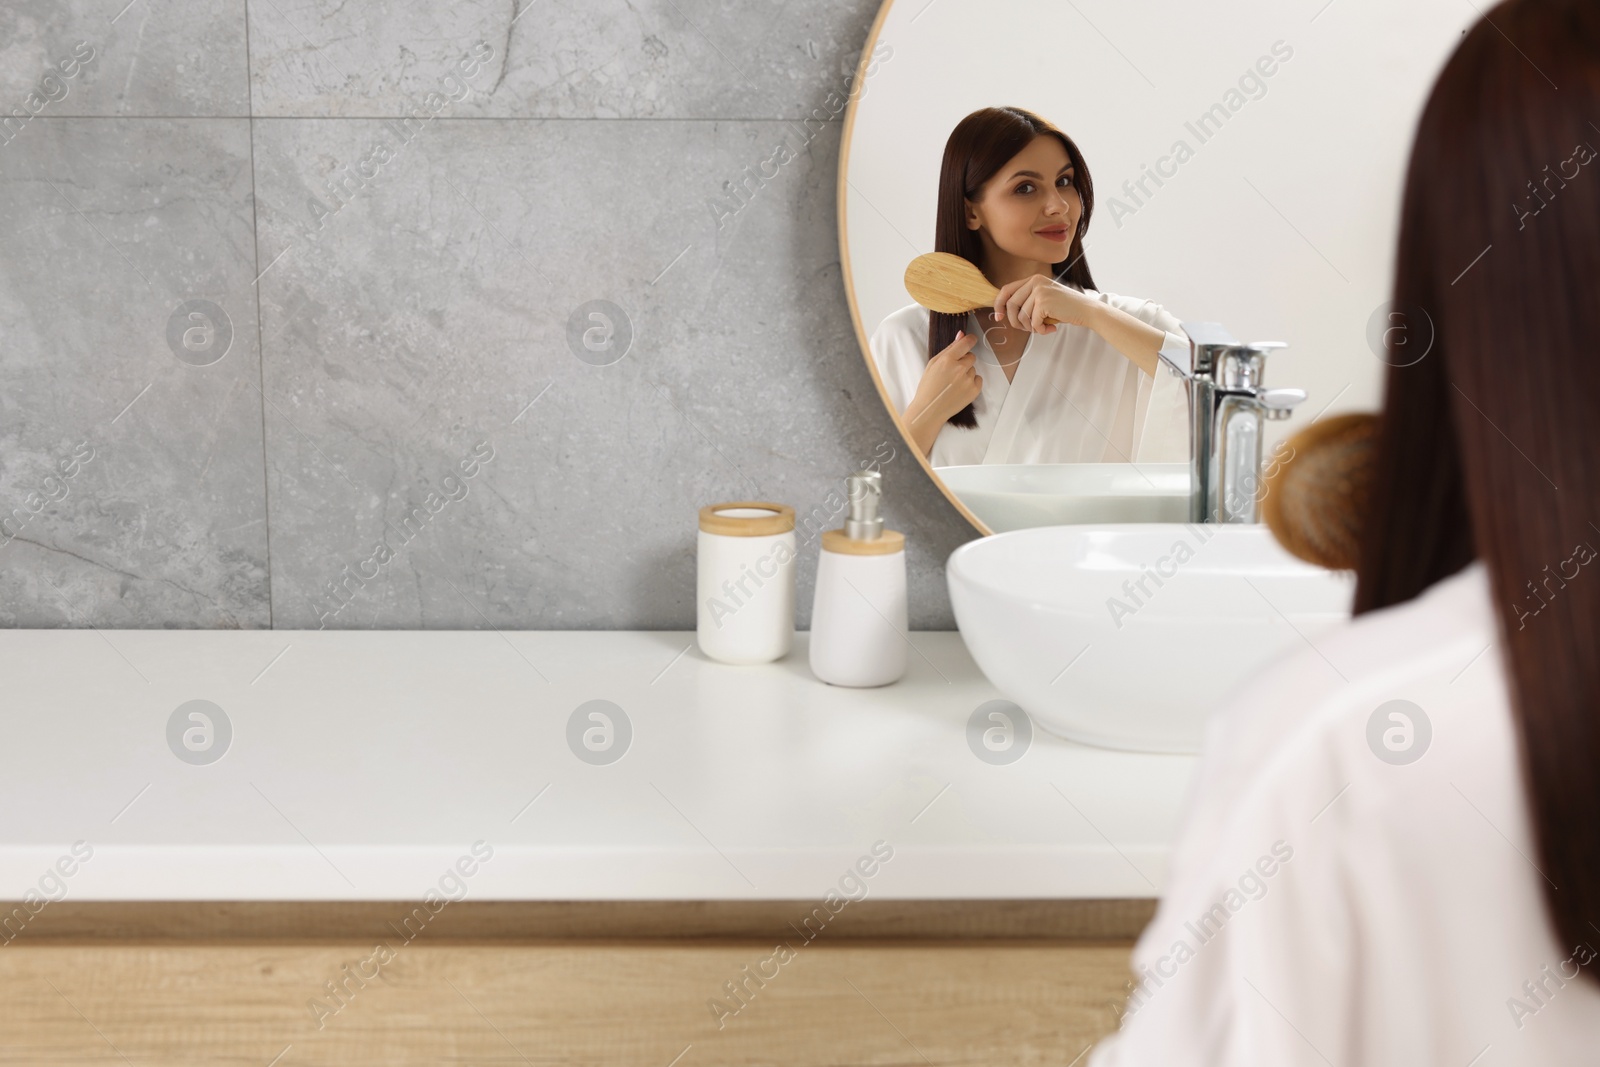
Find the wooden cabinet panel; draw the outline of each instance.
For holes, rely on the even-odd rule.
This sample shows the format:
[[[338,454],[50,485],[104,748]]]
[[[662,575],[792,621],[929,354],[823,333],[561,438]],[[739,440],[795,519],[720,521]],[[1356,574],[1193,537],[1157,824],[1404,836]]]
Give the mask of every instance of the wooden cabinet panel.
[[[1125,994],[1130,940],[793,940],[788,959],[774,958],[774,940],[568,940],[393,943],[376,955],[374,940],[86,941],[22,938],[0,948],[0,1064],[48,1067],[81,1064],[201,1064],[246,1067],[321,1065],[521,1064],[528,1065],[823,1065],[1070,1064],[1098,1037],[1112,1029]],[[341,999],[329,997],[328,982],[344,985]],[[737,999],[727,983],[744,985]]]

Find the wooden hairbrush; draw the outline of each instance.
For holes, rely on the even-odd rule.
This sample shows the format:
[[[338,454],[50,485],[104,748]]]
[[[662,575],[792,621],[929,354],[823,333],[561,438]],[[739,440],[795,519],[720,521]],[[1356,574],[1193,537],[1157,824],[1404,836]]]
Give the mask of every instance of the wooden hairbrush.
[[[1280,544],[1297,558],[1334,570],[1354,570],[1358,564],[1363,520],[1366,513],[1377,441],[1378,417],[1369,413],[1351,413],[1314,422],[1285,441],[1284,455],[1263,482],[1262,518]]]
[[[904,277],[905,287],[915,302],[933,311],[948,314],[964,314],[977,308],[992,307],[999,289],[990,282],[974,264],[954,254],[936,252],[918,256],[908,265]],[[1043,322],[1047,325],[1059,324],[1059,320],[1047,317]]]

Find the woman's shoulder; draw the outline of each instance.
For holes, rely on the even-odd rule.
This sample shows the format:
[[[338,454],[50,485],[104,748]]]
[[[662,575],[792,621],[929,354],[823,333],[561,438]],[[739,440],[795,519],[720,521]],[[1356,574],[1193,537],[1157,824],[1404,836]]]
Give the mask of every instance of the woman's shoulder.
[[[1475,654],[1497,637],[1496,620],[1489,596],[1485,564],[1475,560],[1459,571],[1434,583],[1413,599],[1361,615],[1315,635],[1261,672],[1236,695],[1260,699],[1245,702],[1267,704],[1285,695],[1284,690],[1299,687],[1304,698],[1294,702],[1298,709],[1296,726],[1314,732],[1330,727],[1331,705],[1360,704],[1366,692],[1429,681],[1442,672],[1449,676],[1465,664],[1449,665],[1451,657],[1467,646]],[[1308,689],[1304,681],[1312,675],[1321,681]],[[1318,715],[1319,706],[1330,712]]]
[[[927,361],[929,312],[918,304],[910,304],[886,316],[874,331],[869,340],[869,348],[879,367],[892,376],[905,379],[901,384],[900,392],[904,392],[911,387]],[[909,395],[896,395],[896,403],[902,407],[909,399]]]
[[[1346,785],[1369,778],[1394,784],[1385,774],[1395,763],[1408,762],[1402,744],[1414,746],[1417,759],[1441,725],[1454,735],[1486,736],[1509,725],[1509,701],[1485,566],[1477,560],[1407,602],[1365,614],[1333,629],[1307,634],[1300,648],[1267,666],[1236,691],[1208,726],[1202,774],[1209,781],[1198,822],[1208,822],[1219,838],[1232,817],[1264,806],[1281,808],[1286,797],[1303,793],[1307,783],[1326,776]]]
[[[1174,1054],[1202,1022],[1235,1046],[1275,1044],[1280,1018],[1228,997],[1235,983],[1248,982],[1263,1002],[1296,1018],[1310,1034],[1284,1041],[1335,1040],[1358,1020],[1373,1034],[1416,1038],[1427,1021],[1373,1016],[1377,995],[1355,982],[1320,983],[1313,975],[1438,971],[1447,995],[1496,1004],[1502,975],[1528,958],[1559,958],[1539,903],[1542,886],[1535,870],[1482,843],[1497,836],[1525,857],[1534,851],[1519,779],[1516,733],[1499,645],[1499,624],[1483,563],[1475,562],[1404,603],[1364,614],[1338,627],[1300,633],[1300,652],[1280,658],[1231,694],[1211,725],[1158,912],[1135,948],[1136,971],[1159,975],[1140,987],[1136,1018],[1092,1063],[1153,1062],[1197,1062]],[[1462,916],[1485,925],[1484,937],[1457,937]],[[1347,1046],[1328,1062],[1356,1063]],[[1227,939],[1221,951],[1203,947],[1224,931]],[[1163,983],[1181,965],[1189,976]]]
[[[1283,838],[1293,846],[1301,876],[1314,866],[1321,887],[1336,886],[1360,856],[1433,855],[1443,813],[1454,812],[1450,780],[1507,785],[1515,773],[1511,719],[1483,566],[1475,563],[1403,604],[1365,614],[1337,628],[1303,633],[1300,649],[1273,661],[1231,692],[1209,723],[1195,779],[1190,788],[1184,827],[1169,859],[1169,883],[1163,895],[1160,930],[1168,932],[1212,900],[1266,843]],[[1154,951],[1162,940],[1159,932],[1143,948]]]
[[[930,321],[930,315],[928,309],[916,303],[911,303],[885,316],[873,333],[873,339],[884,338],[908,339],[918,340],[925,345]]]

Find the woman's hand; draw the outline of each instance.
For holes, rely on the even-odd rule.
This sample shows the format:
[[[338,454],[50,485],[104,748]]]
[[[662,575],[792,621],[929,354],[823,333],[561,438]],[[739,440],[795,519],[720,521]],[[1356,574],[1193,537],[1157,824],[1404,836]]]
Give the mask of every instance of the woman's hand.
[[[982,378],[975,372],[975,354],[971,351],[978,338],[961,331],[949,346],[929,360],[915,393],[904,414],[914,443],[925,456],[930,455],[934,440],[948,419],[971,403],[981,392]]]
[[[1057,323],[1094,328],[1094,320],[1106,305],[1045,275],[1036,274],[1019,281],[1008,283],[999,289],[996,295],[992,321],[1030,332],[1047,334],[1055,332],[1057,325],[1045,325],[1046,318],[1055,319]]]

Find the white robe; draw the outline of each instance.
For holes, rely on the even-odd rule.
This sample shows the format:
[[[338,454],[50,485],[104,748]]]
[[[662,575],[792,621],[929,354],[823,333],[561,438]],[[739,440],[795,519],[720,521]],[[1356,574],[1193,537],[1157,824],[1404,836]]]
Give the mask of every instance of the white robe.
[[[1189,457],[1187,402],[1181,380],[1161,364],[1152,379],[1090,328],[1061,325],[1054,333],[1029,335],[1013,381],[1007,379],[973,312],[965,329],[980,338],[973,349],[982,386],[974,402],[977,427],[967,428],[945,423],[934,442],[929,461],[934,467],[986,463],[1185,462]],[[913,303],[886,317],[870,339],[870,349],[896,412],[903,415],[927,367],[929,311]],[[1085,293],[1168,333],[1167,345],[1187,354],[1188,342],[1177,319],[1156,303],[1085,289]]]
[[[1201,763],[1158,911],[1134,949],[1133,964],[1142,979],[1119,1030],[1088,1056],[1088,1067],[1469,1067],[1594,1063],[1600,1055],[1600,987],[1577,973],[1599,968],[1600,931],[1583,931],[1584,947],[1558,943],[1548,922],[1501,652],[1484,563],[1477,561],[1408,602],[1364,615],[1274,664],[1235,691],[1208,727]],[[1419,759],[1398,765],[1379,758],[1383,731],[1402,727],[1383,706],[1399,699],[1424,709],[1432,734]]]

